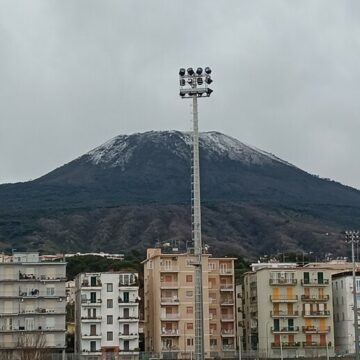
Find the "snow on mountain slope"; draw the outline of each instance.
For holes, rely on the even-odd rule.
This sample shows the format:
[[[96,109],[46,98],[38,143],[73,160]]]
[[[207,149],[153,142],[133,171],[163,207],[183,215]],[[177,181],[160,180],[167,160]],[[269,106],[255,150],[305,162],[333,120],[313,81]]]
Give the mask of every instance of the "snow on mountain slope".
[[[92,164],[113,167],[121,167],[123,170],[125,166],[130,160],[135,150],[140,144],[148,141],[154,143],[162,144],[167,143],[167,147],[172,149],[173,153],[184,159],[188,159],[190,149],[192,142],[192,136],[191,132],[170,131],[151,131],[144,133],[137,133],[130,135],[121,135],[117,136],[89,152],[85,155]],[[209,158],[213,156],[227,158],[231,160],[238,161],[249,165],[253,164],[258,165],[270,164],[274,162],[285,164],[289,166],[294,166],[271,154],[251,146],[243,143],[236,139],[218,132],[204,132],[200,134],[200,147]]]

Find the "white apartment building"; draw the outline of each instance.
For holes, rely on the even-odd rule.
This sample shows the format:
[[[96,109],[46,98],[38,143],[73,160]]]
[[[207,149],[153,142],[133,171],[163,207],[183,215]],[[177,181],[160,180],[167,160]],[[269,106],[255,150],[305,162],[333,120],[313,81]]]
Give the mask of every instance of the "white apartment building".
[[[56,261],[46,261],[36,252],[30,252],[24,253],[16,252],[11,256],[0,256],[0,352],[18,352],[21,344],[27,343],[30,352],[37,341],[41,342],[42,346],[50,349],[55,353],[63,353],[65,348],[65,331],[66,299],[65,292],[66,270],[66,263],[60,259]]]
[[[334,319],[335,345],[336,353],[342,355],[351,353],[355,353],[355,341],[354,316],[353,307],[354,303],[353,298],[353,282],[352,271],[346,271],[336,274],[334,274],[332,278],[333,299]],[[357,304],[359,310],[360,308],[360,273],[356,273],[356,284]]]
[[[334,335],[331,278],[333,270],[326,268],[326,264],[317,268],[298,267],[294,264],[276,263],[260,264],[252,264],[252,271],[244,274],[243,297],[243,308],[244,312],[243,327],[243,343],[246,351],[258,351],[260,356],[268,358],[287,358],[306,357],[310,358],[334,354]]]
[[[138,274],[127,272],[105,272],[101,273],[81,273],[75,279],[75,329],[75,350],[78,354],[87,355],[101,355],[103,359],[119,359],[120,355],[132,354],[139,350],[139,317]]]

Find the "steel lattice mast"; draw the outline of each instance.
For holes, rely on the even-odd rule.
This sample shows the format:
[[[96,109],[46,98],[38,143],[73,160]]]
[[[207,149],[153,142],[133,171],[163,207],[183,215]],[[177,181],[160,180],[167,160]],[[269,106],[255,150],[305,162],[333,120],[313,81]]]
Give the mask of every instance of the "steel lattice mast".
[[[208,86],[212,81],[210,76],[211,72],[210,68],[206,66],[204,74],[202,68],[197,68],[196,74],[192,68],[188,68],[186,73],[185,69],[181,68],[179,72],[180,80],[180,96],[183,98],[192,98],[193,130],[192,167],[192,194],[191,198],[192,212],[192,238],[194,246],[194,251],[195,259],[194,263],[195,281],[195,360],[204,360],[204,332],[203,309],[202,268],[202,250],[201,227],[201,207],[200,184],[199,144],[198,115],[198,97],[209,97],[212,91]]]

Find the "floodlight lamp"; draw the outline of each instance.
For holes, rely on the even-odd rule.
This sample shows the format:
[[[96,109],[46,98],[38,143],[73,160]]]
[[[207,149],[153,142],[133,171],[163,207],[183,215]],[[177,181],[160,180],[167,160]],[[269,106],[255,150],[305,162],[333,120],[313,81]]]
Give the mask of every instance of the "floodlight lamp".
[[[210,76],[206,76],[205,81],[207,84],[211,84],[213,81]]]
[[[202,85],[203,84],[203,80],[202,77],[198,77],[197,79],[197,83],[198,85]]]
[[[201,67],[198,67],[196,71],[197,74],[200,75],[202,74],[203,70]]]
[[[188,78],[188,80],[187,81],[189,85],[192,85],[193,83],[193,79],[192,78]]]
[[[206,67],[205,69],[205,73],[207,74],[211,74],[212,71],[210,67]]]
[[[180,76],[184,76],[186,72],[187,71],[183,68],[180,68],[179,73]]]
[[[210,96],[213,91],[213,90],[209,88],[208,87],[206,91],[208,96]]]
[[[187,73],[191,76],[195,74],[194,73],[193,67],[192,69],[191,67],[187,69]]]
[[[184,91],[180,91],[179,95],[182,97],[184,97],[185,96],[185,92]]]
[[[181,78],[180,81],[180,85],[181,87],[185,86],[186,82],[185,83],[185,79]]]

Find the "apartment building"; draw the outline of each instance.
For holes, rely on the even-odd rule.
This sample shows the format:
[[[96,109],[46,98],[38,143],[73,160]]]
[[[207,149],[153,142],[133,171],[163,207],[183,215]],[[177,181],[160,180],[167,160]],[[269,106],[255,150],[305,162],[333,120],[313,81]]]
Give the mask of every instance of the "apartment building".
[[[334,334],[331,277],[333,270],[325,267],[308,268],[304,267],[297,267],[296,264],[276,263],[260,264],[252,264],[252,271],[244,274],[243,291],[243,307],[244,311],[243,324],[243,343],[246,351],[254,350],[259,352],[260,356],[271,358],[283,357],[288,358],[305,356],[309,358],[334,354]]]
[[[355,340],[354,317],[354,313],[353,308],[354,304],[353,293],[353,280],[352,271],[347,271],[335,274],[334,274],[332,278],[333,300],[335,345],[336,353],[342,355],[355,353]],[[357,304],[359,310],[360,308],[360,273],[356,273],[356,284]]]
[[[65,333],[66,297],[65,292],[66,270],[66,263],[60,258],[55,261],[47,261],[36,252],[16,252],[11,256],[0,255],[0,352],[14,352],[13,356],[26,346],[30,352],[32,348],[39,347],[46,348],[55,353],[63,353],[65,348]]]
[[[138,274],[133,272],[104,272],[100,273],[79,273],[75,279],[75,349],[76,353],[89,356],[94,355],[100,355],[104,359],[118,359],[120,355],[135,354],[139,349],[139,315]]]
[[[182,358],[194,351],[195,324],[194,279],[194,256],[189,253],[183,253],[173,252],[164,254],[160,248],[147,249],[147,259],[143,261],[144,269],[145,349],[145,351],[167,354],[173,358]],[[234,352],[236,348],[236,325],[234,277],[234,258],[214,258],[205,253],[202,258],[203,274],[202,280],[203,290],[204,338],[204,350],[207,355],[223,357],[224,353]]]

